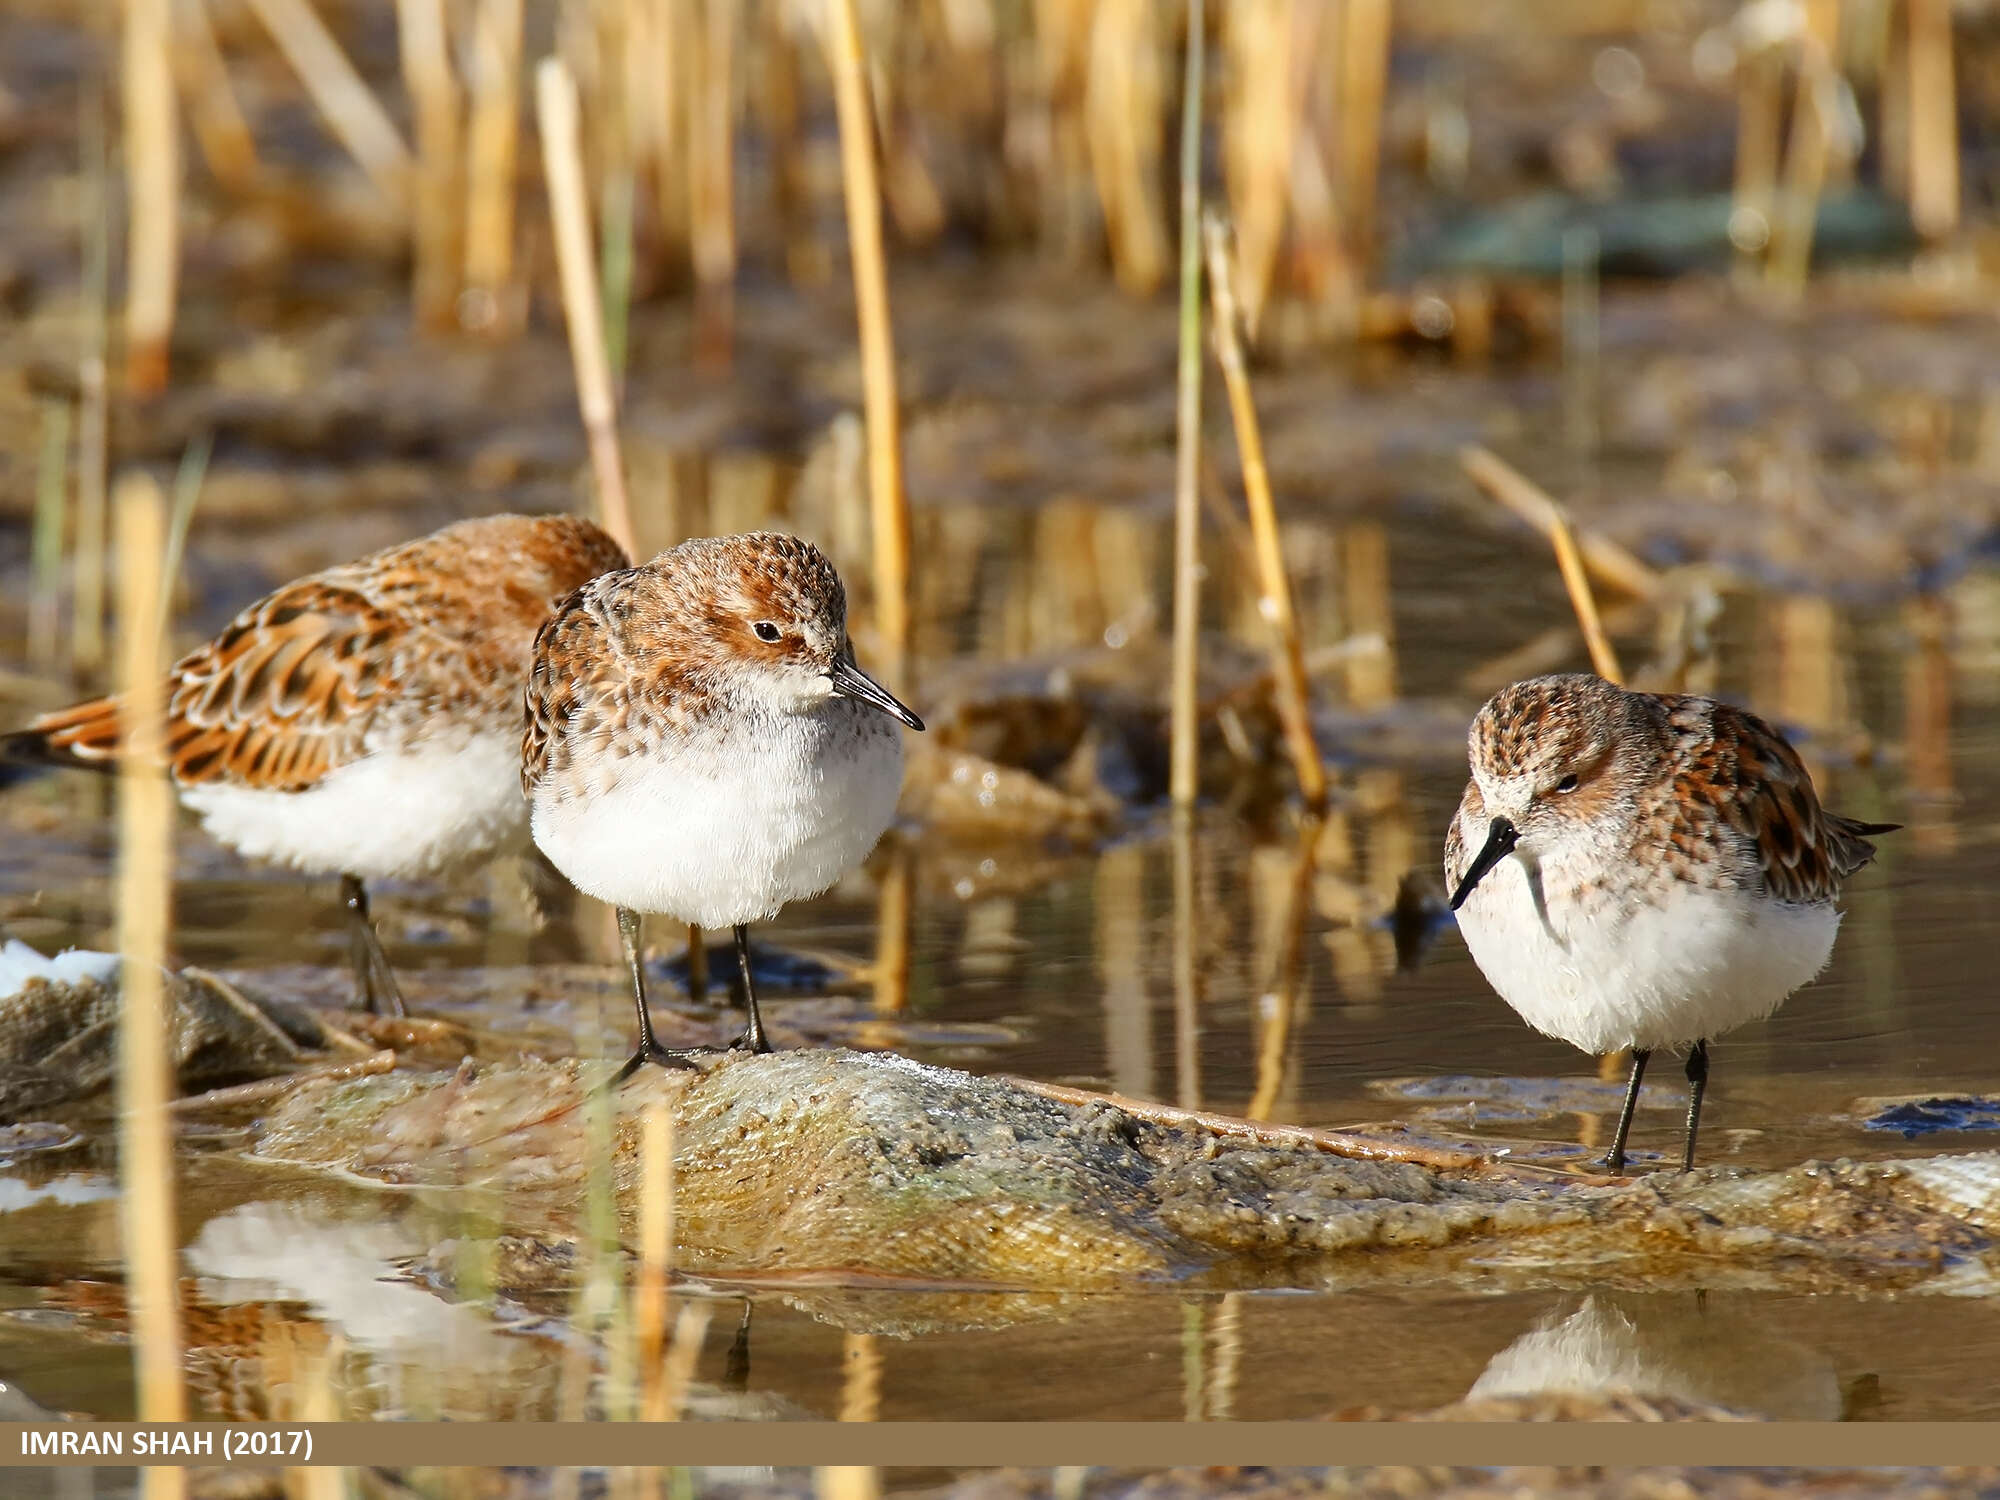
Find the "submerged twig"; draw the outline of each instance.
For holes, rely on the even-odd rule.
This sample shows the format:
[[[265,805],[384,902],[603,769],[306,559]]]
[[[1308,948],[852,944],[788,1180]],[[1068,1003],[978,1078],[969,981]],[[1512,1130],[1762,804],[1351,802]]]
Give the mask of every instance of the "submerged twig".
[[[1271,1145],[1308,1145],[1333,1155],[1365,1160],[1406,1162],[1444,1170],[1464,1170],[1488,1164],[1488,1159],[1478,1153],[1387,1141],[1315,1127],[1265,1123],[1199,1110],[1128,1098],[1120,1094],[1087,1090],[1004,1074],[1005,1083],[1061,1103],[1080,1106],[1108,1106],[1155,1125],[1201,1129],[1220,1136]]]
[[[357,1060],[326,1063],[243,1084],[219,1088],[174,1100],[167,1108],[172,1115],[183,1115],[263,1103],[284,1097],[307,1083],[340,1082],[392,1072],[398,1061],[396,1051],[384,1049]]]

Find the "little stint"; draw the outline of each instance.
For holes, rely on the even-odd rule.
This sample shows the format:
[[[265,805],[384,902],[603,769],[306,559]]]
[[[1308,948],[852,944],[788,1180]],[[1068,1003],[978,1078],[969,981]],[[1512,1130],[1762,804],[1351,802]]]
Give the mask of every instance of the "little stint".
[[[858,667],[847,632],[845,591],[830,562],[807,541],[771,532],[686,541],[641,566],[597,577],[565,600],[537,637],[528,683],[520,768],[536,844],[580,890],[615,906],[637,1012],[640,1041],[615,1082],[648,1061],[679,1065],[695,1054],[657,1043],[646,1003],[639,939],[642,914],[657,912],[703,928],[733,927],[748,1024],[736,1045],[768,1052],[750,968],[746,925],[824,891],[868,854],[893,816],[901,785],[903,748],[894,720],[921,731],[921,721]]]
[[[620,547],[594,524],[574,517],[501,515],[456,523],[420,539],[302,577],[243,609],[219,635],[182,658],[169,672],[165,728],[169,772],[183,802],[201,816],[210,836],[248,856],[340,878],[362,1003],[404,1015],[402,995],[370,920],[365,881],[432,877],[525,844],[527,812],[518,777],[520,697],[534,637],[556,602],[596,573],[628,563]],[[6,758],[108,770],[115,766],[119,737],[118,700],[104,697],[41,716],[0,742]]]
[[[1598,1055],[1630,1050],[1631,1077],[1606,1165],[1619,1172],[1644,1069],[1655,1048],[1690,1046],[1683,1169],[1692,1169],[1711,1038],[1769,1013],[1825,967],[1839,923],[1837,891],[1875,852],[1867,838],[1898,825],[1860,823],[1825,811],[1796,752],[1762,719],[1709,698],[1630,692],[1589,674],[1556,674],[1504,688],[1481,709],[1469,732],[1470,780],[1446,838],[1444,871],[1454,910],[1474,960],[1502,998],[1536,1029]]]

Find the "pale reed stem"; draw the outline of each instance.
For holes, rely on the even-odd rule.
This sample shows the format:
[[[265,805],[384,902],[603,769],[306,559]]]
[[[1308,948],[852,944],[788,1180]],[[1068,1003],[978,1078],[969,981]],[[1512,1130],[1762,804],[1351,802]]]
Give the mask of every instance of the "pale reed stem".
[[[167,1037],[163,966],[166,954],[173,800],[163,767],[164,659],[159,631],[160,559],[164,541],[164,500],[152,479],[137,473],[120,481],[116,498],[119,581],[119,685],[122,697],[118,790],[117,946],[122,957],[118,1085],[122,1228],[140,1421],[184,1421],[187,1413],[177,1275],[178,1255],[169,1102],[175,1085]],[[148,1494],[181,1493],[170,1485],[155,1488],[149,1481]]]
[[[876,624],[882,674],[892,689],[908,692],[910,523],[903,478],[893,334],[890,320],[881,231],[881,202],[871,110],[855,0],[829,0],[827,43],[835,95],[862,358],[873,537]]]
[[[1199,736],[1197,720],[1200,589],[1200,438],[1201,402],[1200,297],[1201,252],[1199,228],[1204,28],[1204,0],[1188,0],[1180,169],[1180,277],[1173,631],[1171,679],[1170,795],[1175,806],[1191,807],[1197,795]]]
[[[564,306],[582,419],[585,427],[604,529],[631,555],[636,549],[620,454],[612,380],[605,343],[581,157],[577,90],[570,72],[562,60],[550,56],[537,65],[537,105]]]
[[[390,202],[400,209],[406,206],[412,167],[410,154],[389,117],[307,0],[248,0],[291,65],[337,139]]]
[[[125,382],[134,395],[157,394],[167,383],[179,260],[178,200],[181,169],[171,64],[172,24],[170,0],[126,0],[122,56],[124,137],[129,198],[125,340]]]
[[[1218,215],[1211,213],[1204,220],[1214,343],[1233,417],[1259,575],[1259,608],[1272,632],[1272,661],[1278,687],[1277,702],[1304,803],[1314,812],[1324,809],[1327,792],[1325,771],[1312,728],[1304,655],[1284,560],[1258,420],[1238,332],[1239,315],[1227,229]]]

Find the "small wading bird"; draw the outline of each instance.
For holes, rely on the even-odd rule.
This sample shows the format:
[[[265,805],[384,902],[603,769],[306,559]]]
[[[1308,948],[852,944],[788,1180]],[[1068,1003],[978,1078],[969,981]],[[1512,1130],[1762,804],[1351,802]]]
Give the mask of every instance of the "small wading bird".
[[[658,912],[704,928],[733,927],[748,1020],[737,1046],[769,1051],[751,976],[746,924],[774,916],[785,903],[819,894],[865,858],[893,817],[901,786],[903,748],[894,720],[920,731],[922,722],[857,666],[847,633],[845,591],[831,563],[810,543],[773,532],[684,542],[641,566],[596,577],[564,601],[536,638],[519,760],[535,844],[580,890],[614,906],[637,1009],[639,1044],[614,1084],[648,1061],[683,1065],[701,1049],[668,1049],[656,1041],[648,1011],[640,953],[641,914]]]
[[[1619,1172],[1643,1073],[1654,1049],[1688,1045],[1689,1098],[1682,1169],[1692,1169],[1711,1038],[1766,1015],[1825,966],[1836,936],[1838,885],[1874,856],[1868,838],[1899,826],[1856,822],[1823,810],[1800,758],[1768,724],[1747,712],[1701,697],[1630,692],[1589,674],[1557,674],[1505,687],[1482,708],[1469,732],[1470,780],[1446,838],[1444,869],[1451,904],[1474,960],[1502,998],[1536,1029],[1598,1055],[1631,1050],[1631,1077],[1606,1165]]]
[[[400,991],[369,917],[365,881],[435,876],[525,844],[527,809],[519,784],[520,697],[534,637],[555,603],[593,575],[628,564],[621,548],[592,523],[572,517],[504,515],[456,523],[426,537],[300,578],[244,609],[217,637],[182,658],[169,673],[165,717],[168,770],[182,801],[202,817],[210,836],[248,856],[340,878],[362,1004],[405,1014]],[[44,715],[0,741],[0,756],[22,761],[113,770],[119,743],[119,702],[107,697]]]

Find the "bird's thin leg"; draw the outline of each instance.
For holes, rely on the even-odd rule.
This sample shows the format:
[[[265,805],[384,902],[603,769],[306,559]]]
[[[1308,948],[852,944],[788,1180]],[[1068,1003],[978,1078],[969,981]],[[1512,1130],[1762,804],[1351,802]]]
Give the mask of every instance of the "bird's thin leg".
[[[725,1389],[739,1392],[748,1391],[750,1367],[750,1340],[754,1302],[746,1297],[736,1333],[726,1357],[724,1374],[722,1383]]]
[[[648,1061],[667,1066],[693,1067],[701,1049],[669,1049],[658,1043],[653,1030],[646,998],[640,942],[641,934],[641,914],[628,908],[618,907],[617,914],[619,932],[633,991],[639,1029],[639,1039],[636,1051],[606,1085],[607,1089],[616,1088]]]
[[[341,878],[342,903],[349,920],[351,957],[363,1008],[371,1013],[382,1013],[384,1009],[392,1016],[404,1018],[408,1013],[393,971],[372,924],[365,886],[359,877],[345,874]]]
[[[1628,1087],[1619,1118],[1610,1152],[1606,1159],[1606,1168],[1614,1174],[1624,1170],[1626,1144],[1644,1072],[1650,1056],[1650,1050],[1634,1048],[1631,1054],[1632,1060]]]
[[[1707,1081],[1709,1060],[1706,1040],[1702,1039],[1695,1042],[1688,1056],[1685,1071],[1689,1086],[1689,1100],[1686,1124],[1683,1164],[1683,1171],[1693,1171],[1700,1111]]]
[[[745,1032],[732,1044],[733,1048],[748,1050],[755,1053],[768,1053],[774,1050],[765,1033],[754,987],[747,930],[746,926],[737,923],[734,932],[738,963],[744,990],[744,1001],[749,1016]]]

